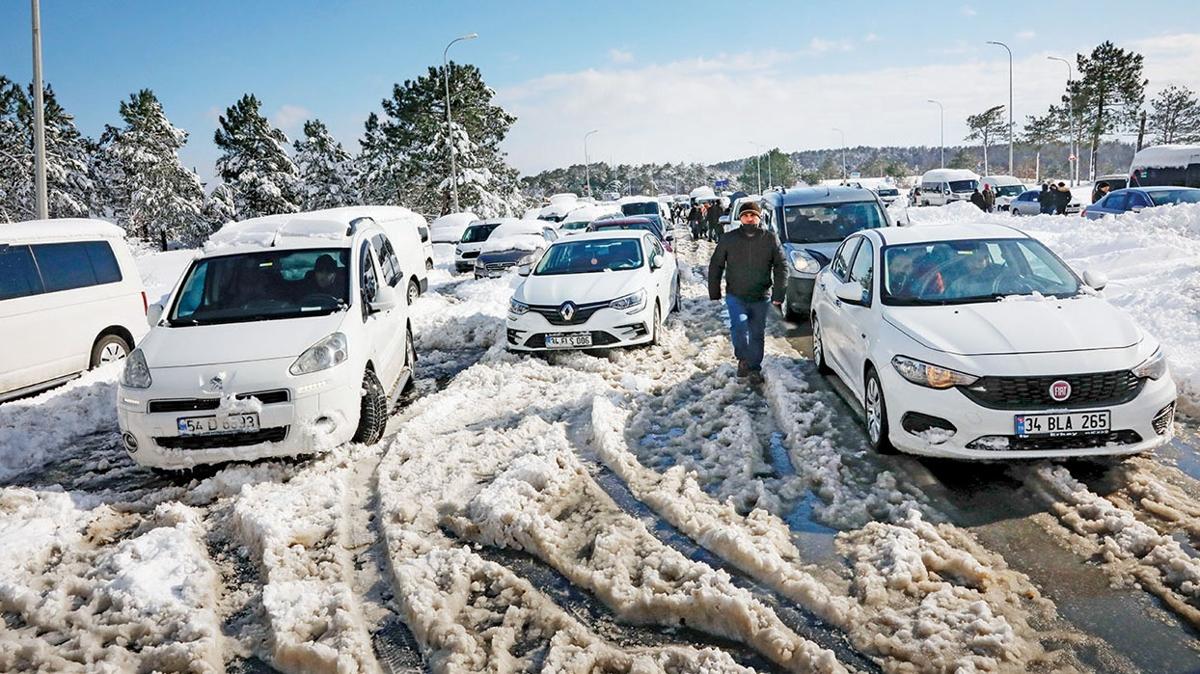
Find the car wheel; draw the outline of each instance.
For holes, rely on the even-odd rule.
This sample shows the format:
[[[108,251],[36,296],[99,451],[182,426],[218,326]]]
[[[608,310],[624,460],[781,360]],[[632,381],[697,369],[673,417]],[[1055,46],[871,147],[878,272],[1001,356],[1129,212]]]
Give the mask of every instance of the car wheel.
[[[427,259],[425,262],[425,266],[427,271],[431,271],[434,267],[434,263],[432,259]]]
[[[864,400],[864,408],[868,437],[871,447],[877,452],[883,454],[894,454],[895,450],[890,442],[884,393],[878,376],[873,368],[869,368],[866,373],[866,382]]]
[[[417,355],[411,329],[406,329],[406,340],[407,344],[405,361],[405,365],[409,371],[409,376],[403,390],[407,392],[415,389],[415,366],[417,359]]]
[[[121,336],[109,334],[101,337],[94,344],[91,352],[89,369],[125,358],[131,350],[130,346]]]
[[[387,421],[388,414],[387,405],[387,397],[375,373],[368,369],[363,377],[360,417],[359,424],[352,441],[368,445],[375,444],[382,437]]]
[[[661,327],[662,323],[660,305],[656,302],[653,316],[652,333],[652,339],[650,343],[657,346],[660,342]]]
[[[420,294],[420,288],[415,278],[409,280],[407,288],[407,302],[410,306]]]
[[[818,371],[823,374],[829,374],[832,370],[828,366],[824,351],[822,337],[819,322],[814,313],[811,319],[813,361]]]
[[[676,314],[681,311],[681,301],[680,284],[677,276],[674,283],[674,294],[673,305],[671,311]]]

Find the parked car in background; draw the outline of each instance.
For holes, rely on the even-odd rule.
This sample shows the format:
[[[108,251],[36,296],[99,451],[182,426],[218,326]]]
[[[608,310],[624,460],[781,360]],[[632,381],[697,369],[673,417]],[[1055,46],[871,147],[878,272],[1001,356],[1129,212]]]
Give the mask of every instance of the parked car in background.
[[[1149,187],[1145,188],[1129,188],[1111,192],[1099,201],[1085,208],[1082,213],[1086,218],[1096,220],[1108,215],[1118,216],[1128,212],[1139,212],[1147,208],[1166,205],[1186,203],[1200,203],[1200,189],[1183,187]]]
[[[63,382],[88,369],[126,357],[146,332],[147,297],[133,257],[125,242],[123,229],[102,221],[79,219],[59,219],[0,224],[0,344],[4,344],[4,355],[0,360],[0,401],[30,394]]]
[[[674,256],[667,254],[657,236],[633,229],[584,233],[554,242],[529,272],[521,271],[526,278],[516,289],[511,300],[507,320],[507,347],[514,351],[532,351],[626,346],[658,342],[663,322],[679,305],[679,276]]]
[[[402,294],[407,277],[390,234],[373,219],[347,209],[271,216],[227,224],[211,237],[203,255],[194,260],[165,302],[150,307],[151,331],[126,360],[116,394],[118,422],[128,454],[142,466],[183,470],[199,464],[318,452],[351,440],[371,444],[382,437],[390,409],[411,380],[416,357],[407,305]]]
[[[1102,196],[1098,191],[1098,186],[1103,183],[1108,185],[1110,192],[1128,187],[1128,175],[1111,174],[1099,176],[1093,181],[1092,196],[1090,203],[1094,203],[1099,200]]]
[[[460,241],[455,248],[455,269],[458,273],[472,270],[483,244],[490,236],[494,230],[502,224],[512,222],[519,222],[514,218],[496,218],[473,223],[466,229]],[[540,220],[522,221],[535,223],[540,227],[546,224]]]
[[[545,221],[557,223],[562,222],[571,211],[586,205],[579,202],[578,196],[572,193],[560,193],[551,196],[547,205],[543,206],[538,215],[537,218]]]
[[[558,230],[561,236],[579,233],[586,230],[589,223],[594,220],[606,216],[619,216],[621,212],[619,207],[614,204],[596,204],[571,211],[559,225]]]
[[[997,211],[1006,211],[1010,209],[1010,205],[1013,200],[1027,191],[1027,187],[1018,179],[1012,176],[1004,175],[992,175],[981,178],[981,190],[983,185],[989,186],[995,193],[995,207]]]
[[[831,261],[834,252],[844,238],[859,231],[893,226],[886,209],[876,195],[869,190],[838,186],[819,186],[767,192],[763,197],[763,224],[778,234],[788,266],[788,283],[782,308],[789,320],[799,321],[808,318],[815,278],[818,272]]]
[[[626,216],[657,215],[665,221],[669,221],[671,216],[669,208],[665,202],[656,197],[642,196],[629,196],[621,198],[618,202],[622,213]]]
[[[434,220],[430,225],[432,241],[434,243],[456,243],[460,241],[467,227],[473,222],[480,220],[475,214],[467,212],[444,215]]]
[[[1040,188],[1038,189],[1024,191],[1010,202],[1009,207],[1009,212],[1015,216],[1031,216],[1040,214],[1040,204],[1038,200],[1040,193]]]
[[[587,231],[592,232],[624,230],[639,230],[651,232],[664,246],[668,252],[673,252],[668,245],[668,236],[662,220],[654,216],[636,216],[632,217],[606,217],[598,219],[589,224]]]
[[[1170,441],[1177,392],[1158,342],[1096,293],[1106,285],[1102,275],[1085,272],[1081,279],[1042,243],[1012,228],[997,225],[966,224],[863,231],[848,238],[838,249],[832,264],[819,274],[812,306],[813,361],[820,370],[835,373],[862,404],[870,444],[878,451],[900,450],[929,456],[986,460],[1132,454],[1151,450]]]
[[[496,277],[517,266],[531,264],[537,260],[548,245],[558,238],[557,231],[544,222],[517,220],[506,222],[497,227],[483,244],[473,266],[474,278]]]
[[[1144,148],[1136,153],[1131,163],[1128,186],[1135,187],[1168,186],[1189,187],[1200,188],[1200,145],[1160,145]]]
[[[961,169],[935,169],[926,172],[921,179],[921,205],[944,205],[953,201],[969,201],[974,190],[980,188],[980,177],[972,171]]]

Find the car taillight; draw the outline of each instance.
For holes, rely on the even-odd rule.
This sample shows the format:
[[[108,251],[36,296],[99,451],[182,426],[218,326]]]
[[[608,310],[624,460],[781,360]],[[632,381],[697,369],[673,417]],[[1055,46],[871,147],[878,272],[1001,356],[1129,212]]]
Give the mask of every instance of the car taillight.
[[[1086,217],[1087,209],[1087,207],[1083,207],[1080,212],[1080,216],[1082,217]]]
[[[143,301],[144,314],[148,316],[148,299],[145,291],[144,290],[140,293]]]
[[[673,252],[673,247],[671,242],[669,241],[665,241],[664,243],[665,247],[668,252]]]

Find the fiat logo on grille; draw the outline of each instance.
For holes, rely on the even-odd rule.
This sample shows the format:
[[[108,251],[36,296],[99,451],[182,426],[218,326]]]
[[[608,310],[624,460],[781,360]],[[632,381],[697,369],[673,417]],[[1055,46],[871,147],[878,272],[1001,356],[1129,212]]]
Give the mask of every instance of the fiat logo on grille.
[[[1071,396],[1072,390],[1070,383],[1064,380],[1059,380],[1052,383],[1049,389],[1050,397],[1057,402],[1062,402],[1067,400]]]
[[[576,307],[573,303],[568,301],[561,305],[559,312],[564,321],[568,321],[572,320],[576,312]]]

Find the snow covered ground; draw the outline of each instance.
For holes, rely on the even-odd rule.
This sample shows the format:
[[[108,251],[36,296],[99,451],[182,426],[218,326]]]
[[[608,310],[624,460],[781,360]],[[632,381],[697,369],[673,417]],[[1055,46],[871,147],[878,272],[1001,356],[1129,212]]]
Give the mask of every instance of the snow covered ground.
[[[1200,536],[1200,470],[1189,429],[1169,453],[1112,464],[963,466],[870,453],[854,413],[797,349],[797,328],[770,320],[764,386],[752,388],[735,377],[721,305],[707,300],[703,275],[710,244],[681,241],[684,311],[668,321],[661,346],[622,351],[518,357],[503,350],[503,316],[516,276],[476,281],[453,273],[450,248],[438,245],[430,291],[414,304],[418,385],[377,446],[344,446],[317,458],[212,467],[172,479],[137,469],[120,448],[112,402],[116,368],[102,369],[41,396],[0,406],[0,671],[565,672],[916,672],[1189,671],[1200,667],[1200,580],[1194,556]],[[1103,270],[1114,280],[1106,293],[1170,346],[1175,376],[1192,392],[1200,389],[1193,291],[1200,250],[1200,209],[1098,223],[1048,216],[1017,221],[1077,266]],[[151,296],[167,292],[191,255],[185,251],[139,257]],[[999,218],[952,207],[911,210],[917,225],[956,217]]]

